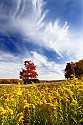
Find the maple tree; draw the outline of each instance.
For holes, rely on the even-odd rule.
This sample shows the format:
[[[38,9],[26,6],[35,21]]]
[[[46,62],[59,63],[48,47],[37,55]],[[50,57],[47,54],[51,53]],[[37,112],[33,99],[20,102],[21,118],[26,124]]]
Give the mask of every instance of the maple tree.
[[[67,63],[65,70],[65,78],[68,78],[66,79],[71,78],[72,78],[72,75],[75,75],[76,78],[80,78],[83,74],[83,59],[81,60],[80,60],[77,62],[73,62],[69,63],[71,62]]]
[[[68,63],[67,64],[65,70],[65,78],[68,78],[66,79],[71,78],[72,78],[72,74],[74,74],[74,70],[73,66],[70,62]]]
[[[21,78],[24,82],[25,83],[29,83],[31,79],[33,79],[37,78],[38,75],[36,71],[34,70],[36,70],[36,66],[35,66],[33,61],[29,60],[28,60],[24,62],[25,69],[22,68],[22,71],[20,71],[20,80]]]

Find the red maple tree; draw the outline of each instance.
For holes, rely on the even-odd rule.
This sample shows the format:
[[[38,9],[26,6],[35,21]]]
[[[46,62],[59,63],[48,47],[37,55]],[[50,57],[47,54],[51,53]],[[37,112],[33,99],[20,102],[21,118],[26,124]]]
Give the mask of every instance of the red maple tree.
[[[20,71],[20,80],[21,78],[24,82],[25,83],[29,83],[31,79],[33,79],[37,78],[38,75],[36,71],[34,70],[36,70],[36,66],[35,66],[33,61],[29,60],[31,61],[28,60],[24,62],[25,69],[22,68],[22,71]]]

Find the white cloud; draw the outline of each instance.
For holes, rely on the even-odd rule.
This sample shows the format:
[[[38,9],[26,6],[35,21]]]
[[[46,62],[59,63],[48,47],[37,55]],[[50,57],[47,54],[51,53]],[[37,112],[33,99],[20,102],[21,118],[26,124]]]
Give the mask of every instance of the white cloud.
[[[35,64],[36,64],[37,68],[37,71],[39,75],[39,79],[46,79],[50,80],[57,79],[64,79],[64,72],[63,71],[65,67],[66,66],[62,64],[58,64],[52,61],[49,62],[47,58],[45,56],[41,55],[36,52],[33,51],[31,52],[33,56],[32,59],[33,59]]]
[[[58,53],[61,58],[68,56],[68,57],[72,55],[74,52],[74,54],[76,57],[74,49],[76,48],[76,47],[70,36],[69,27],[67,24],[67,22],[65,22],[64,26],[61,26],[59,21],[56,19],[54,23],[50,22],[45,22],[47,21],[43,20],[46,15],[47,11],[47,10],[43,12],[43,8],[44,2],[43,0],[34,0],[30,1],[32,2],[32,12],[31,10],[29,17],[28,15],[20,18],[19,13],[18,18],[14,18],[15,23],[19,30],[19,26],[20,28],[20,29],[23,35],[29,39],[30,37],[30,40],[36,44],[38,44],[42,46],[53,50]]]
[[[8,9],[8,6],[2,3],[1,5],[0,3],[0,21],[2,21],[2,25],[0,27],[0,32],[5,32],[5,33],[9,32],[13,32],[18,31],[28,39],[30,38],[35,44],[38,44],[47,48],[49,48],[53,50],[58,53],[61,57],[62,59],[65,55],[66,56],[73,60],[82,58],[83,52],[82,45],[83,47],[83,36],[80,41],[79,37],[78,35],[78,39],[74,37],[75,38],[71,37],[71,33],[69,31],[69,27],[67,24],[67,22],[65,22],[64,26],[61,26],[59,21],[57,20],[56,19],[54,23],[50,22],[46,22],[44,19],[46,15],[48,10],[44,11],[43,8],[44,4],[45,4],[43,0],[12,0],[14,6],[12,7],[10,6],[11,9],[8,11],[8,15],[6,12],[6,9]],[[54,62],[49,62],[47,58],[45,56],[41,55],[36,52],[32,52],[33,56],[34,57],[30,57],[35,61],[35,65],[36,64],[38,69],[37,69],[40,75],[39,77],[42,79],[54,79],[63,78],[62,71],[64,69],[64,65],[57,64]],[[19,76],[15,74],[19,74],[20,68],[24,66],[23,65],[20,61],[20,58],[16,57],[12,56],[14,55],[2,53],[2,55],[0,55],[0,60],[4,60],[2,61],[0,61],[0,69],[2,73],[0,77],[10,77],[10,76],[14,77],[18,77]],[[8,63],[4,61],[8,60],[9,59]],[[22,62],[24,59],[21,60]],[[71,58],[69,57],[72,56]]]
[[[82,49],[81,49],[83,44],[82,43],[83,39],[82,34],[80,37],[77,32],[76,36],[77,34],[76,38],[73,33],[72,32],[73,31],[69,31],[69,26],[68,26],[66,21],[64,25],[65,26],[61,26],[60,23],[62,22],[60,22],[56,19],[54,23],[50,22],[45,22],[47,21],[43,20],[47,13],[47,9],[43,14],[43,10],[44,2],[43,0],[38,1],[40,0],[32,0],[32,10],[33,10],[29,18],[27,16],[23,18],[19,19],[17,24],[19,24],[18,26],[20,25],[22,31],[25,36],[29,38],[36,44],[38,44],[47,48],[49,48],[53,50],[58,53],[61,58],[65,57],[69,57],[68,58],[73,60],[74,59],[80,59],[82,57],[83,53]],[[71,37],[72,35],[73,34],[73,37]],[[81,37],[81,41],[80,39]],[[80,52],[81,50],[81,54]]]
[[[0,51],[0,78],[19,78],[19,75],[20,71],[23,66],[22,62],[23,64],[23,62],[19,57],[13,56],[13,55],[9,53],[5,53]]]
[[[83,47],[82,49],[83,45],[83,37],[81,36],[79,37],[77,33],[78,38],[74,39],[76,38],[72,38],[73,46],[71,48],[71,53],[73,54],[71,58],[72,58],[72,61],[77,61],[83,58]]]
[[[21,69],[21,65],[18,63],[19,64],[15,64],[15,62],[0,62],[0,73],[1,71],[0,76],[1,80],[3,78],[19,78],[19,74]]]
[[[36,52],[32,51],[31,54],[31,55],[33,55],[28,58],[27,59],[27,55],[24,56],[24,58],[21,58],[17,56],[17,57],[12,55],[9,53],[4,53],[0,51],[0,73],[1,71],[0,76],[0,78],[19,78],[19,74],[21,70],[21,68],[24,68],[24,61],[28,59],[29,61],[30,60],[33,60],[35,65],[36,65],[36,70],[38,73],[38,78],[40,79],[44,79],[44,80],[48,79],[49,80],[60,79],[64,79],[64,72],[63,74],[64,65],[57,64],[54,62],[53,61],[49,62],[47,58],[45,56],[41,55]]]
[[[0,17],[5,19],[6,21],[5,27],[3,26],[4,24],[4,22],[1,28],[1,31],[6,32],[15,32],[16,30],[20,32],[26,37],[30,38],[31,40],[37,44],[39,44],[47,48],[53,49],[55,51],[62,57],[62,52],[66,50],[71,47],[71,43],[72,42],[68,41],[68,30],[67,21],[63,27],[61,26],[60,25],[56,19],[55,23],[50,22],[46,22],[46,21],[42,19],[44,19],[48,11],[49,10],[44,11],[43,8],[44,4],[45,4],[43,0],[17,0],[17,2],[13,0],[13,8],[12,6],[7,16],[6,11],[7,8],[8,10],[8,6],[3,4],[2,3],[0,9],[2,13],[1,13]],[[8,19],[8,24],[7,22]]]

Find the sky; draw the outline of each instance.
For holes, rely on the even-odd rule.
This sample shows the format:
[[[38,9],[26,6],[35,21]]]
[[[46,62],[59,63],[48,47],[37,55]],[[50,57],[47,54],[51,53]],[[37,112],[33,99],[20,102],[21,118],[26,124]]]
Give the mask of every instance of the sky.
[[[83,5],[83,0],[11,0],[0,0],[0,78],[19,78],[19,74],[21,70],[21,68],[24,68],[24,61],[27,60],[33,60],[35,65],[36,65],[36,70],[38,74],[38,79],[49,80],[55,80],[64,79],[64,71],[67,62],[76,61],[77,61],[83,58]]]

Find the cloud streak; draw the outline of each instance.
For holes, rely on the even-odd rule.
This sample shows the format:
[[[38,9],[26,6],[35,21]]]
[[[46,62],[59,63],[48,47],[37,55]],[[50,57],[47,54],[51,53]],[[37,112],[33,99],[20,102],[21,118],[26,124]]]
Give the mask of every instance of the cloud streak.
[[[60,79],[64,79],[64,71],[65,65],[63,64],[57,64],[56,62],[52,61],[49,62],[47,57],[44,56],[39,54],[40,53],[38,53],[34,51],[30,52],[32,53],[32,58],[34,61],[37,67],[38,74],[40,74],[39,78],[42,79],[48,79],[49,80],[58,79],[56,80]]]
[[[57,19],[54,23],[50,22],[48,23],[44,21],[44,19],[46,15],[47,11],[45,11],[42,15],[43,5],[43,0],[40,1],[36,0],[37,1],[33,1],[33,10],[34,10],[32,15],[30,17],[32,18],[23,18],[19,20],[18,19],[19,25],[20,25],[25,36],[31,39],[34,43],[53,50],[56,52],[62,57],[62,52],[67,50],[67,49],[71,48],[72,43],[69,41],[68,40],[68,30],[69,26],[67,26],[67,22],[66,21],[63,27],[61,27]],[[64,41],[64,46],[63,44]],[[36,16],[33,16],[34,15]]]
[[[1,13],[0,17],[5,18],[5,21],[8,17],[10,19],[10,23],[8,25],[7,21],[6,24],[5,29],[1,27],[1,30],[4,32],[9,30],[9,32],[12,32],[14,30],[15,33],[15,27],[18,31],[20,30],[22,34],[23,35],[29,39],[29,38],[34,42],[42,46],[47,47],[54,50],[55,51],[60,54],[63,51],[61,50],[62,48],[64,49],[67,48],[67,44],[68,36],[67,37],[68,28],[67,23],[62,27],[60,27],[57,20],[52,24],[51,22],[48,23],[44,21],[44,19],[46,15],[48,10],[44,11],[43,12],[44,1],[42,0],[31,0],[31,2],[28,0],[17,0],[17,2],[13,1],[14,6],[9,12],[7,17],[5,8],[8,8],[8,6],[3,4],[1,4]],[[61,45],[65,40],[64,46],[65,44],[65,48]],[[30,6],[31,8],[29,11]],[[15,8],[16,6],[16,10]],[[28,15],[27,13],[28,11]]]

